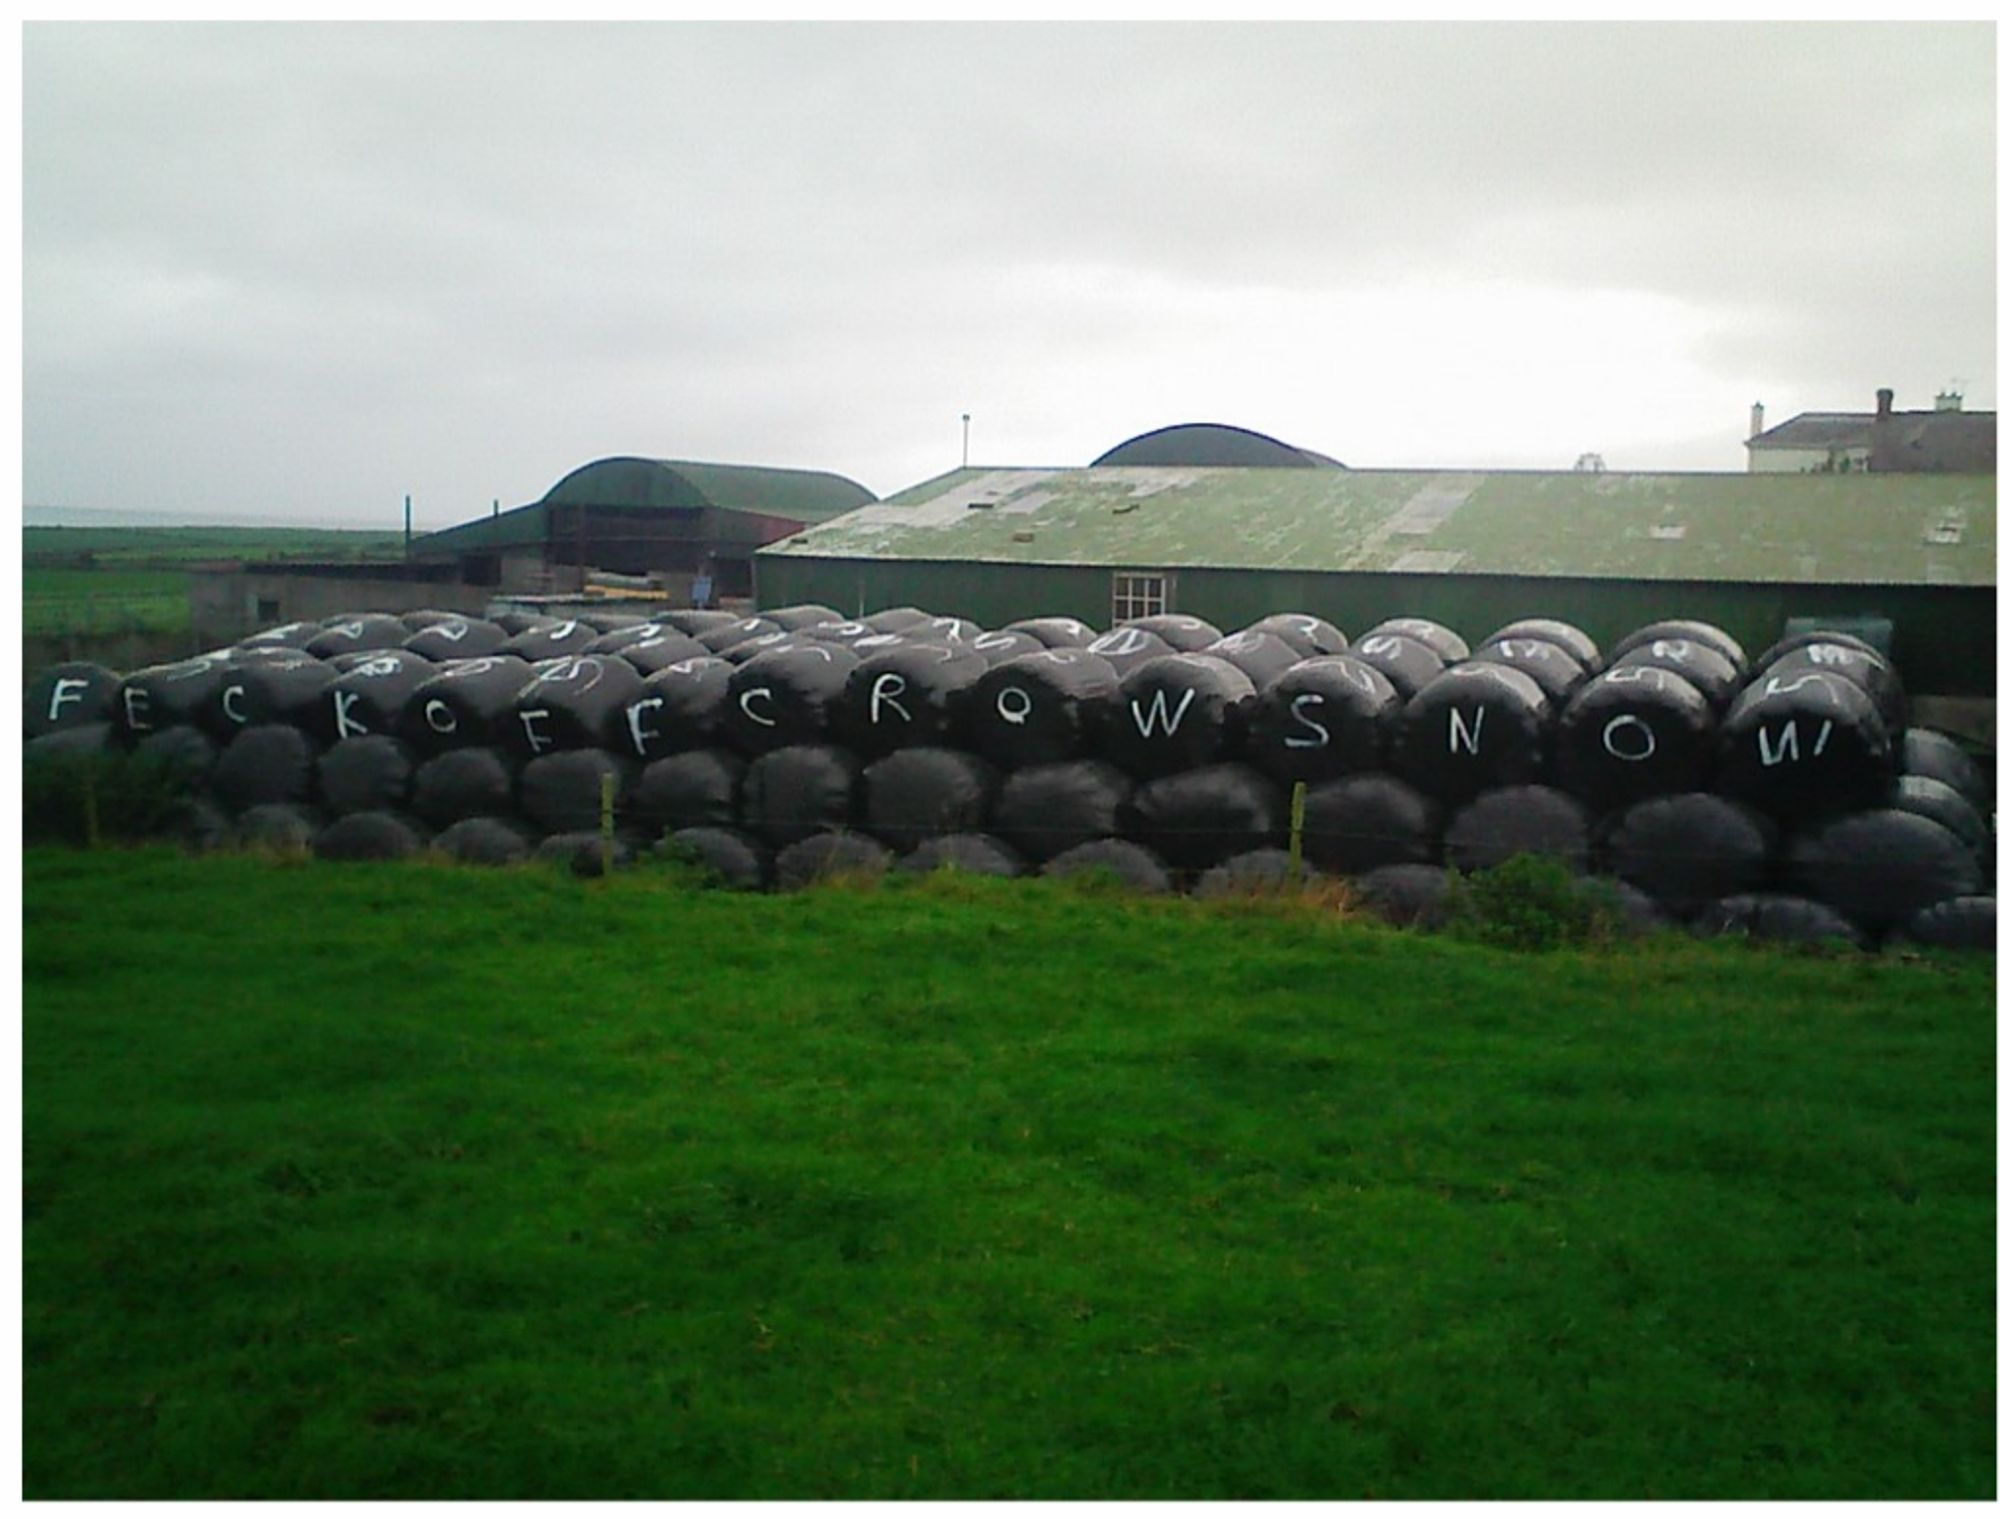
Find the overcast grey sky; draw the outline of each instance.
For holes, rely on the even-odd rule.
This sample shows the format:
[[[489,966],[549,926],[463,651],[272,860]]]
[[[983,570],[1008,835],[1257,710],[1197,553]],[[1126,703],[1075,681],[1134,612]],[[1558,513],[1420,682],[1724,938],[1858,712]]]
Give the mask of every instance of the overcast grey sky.
[[[1586,449],[1625,469],[1742,469],[1749,411],[1867,410],[1878,385],[1915,407],[1955,380],[1972,407],[1992,407],[1995,387],[1995,50],[1992,24],[1331,25],[30,25],[24,43],[24,492],[27,503],[324,520],[397,520],[407,492],[423,527],[530,500],[590,458],[630,454],[834,469],[885,495],[958,464],[961,412],[971,412],[973,463],[1080,465],[1129,434],[1192,419],[1247,425],[1360,466],[1567,468]]]

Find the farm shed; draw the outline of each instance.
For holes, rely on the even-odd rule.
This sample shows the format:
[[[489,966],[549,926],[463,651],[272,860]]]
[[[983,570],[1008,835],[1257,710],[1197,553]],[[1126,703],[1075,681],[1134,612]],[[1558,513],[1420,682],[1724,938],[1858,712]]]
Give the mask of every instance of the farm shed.
[[[1476,638],[1518,617],[1570,620],[1607,645],[1641,623],[1674,615],[1715,621],[1754,649],[1781,637],[1791,619],[1846,621],[1885,637],[1913,692],[1983,701],[1990,716],[1995,674],[1995,513],[1992,475],[1684,474],[1434,471],[1309,468],[1095,467],[1075,470],[977,469],[955,471],[761,549],[757,561],[759,603],[823,602],[854,614],[905,603],[950,611],[992,626],[1033,614],[1068,613],[1100,625],[1162,609],[1196,614],[1224,627],[1242,626],[1278,609],[1314,613],[1356,633],[1393,614],[1431,617]]]
[[[584,465],[561,479],[538,501],[417,539],[411,555],[417,561],[455,560],[466,583],[516,590],[561,590],[564,570],[585,566],[624,574],[654,576],[684,600],[702,570],[710,572],[716,598],[750,595],[751,556],[757,547],[875,500],[872,493],[851,480],[827,472],[615,456]]]

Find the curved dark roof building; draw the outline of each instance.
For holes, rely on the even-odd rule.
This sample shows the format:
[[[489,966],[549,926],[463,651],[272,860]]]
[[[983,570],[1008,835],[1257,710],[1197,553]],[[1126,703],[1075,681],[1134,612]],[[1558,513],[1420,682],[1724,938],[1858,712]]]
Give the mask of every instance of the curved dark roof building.
[[[749,512],[801,522],[818,522],[876,500],[875,495],[852,480],[829,472],[617,456],[594,461],[569,473],[546,492],[540,504],[630,507],[711,508]]]
[[[585,566],[634,574],[669,572],[690,577],[712,569],[717,595],[748,596],[751,584],[750,555],[758,547],[876,501],[874,494],[850,479],[829,472],[618,456],[593,461],[563,476],[539,501],[425,536],[414,544],[413,558],[460,558],[467,579],[474,584],[501,584],[524,572],[527,564]]]
[[[1264,434],[1222,423],[1176,424],[1127,439],[1093,461],[1091,467],[1155,466],[1201,467],[1345,468],[1340,462],[1325,455],[1291,445]]]

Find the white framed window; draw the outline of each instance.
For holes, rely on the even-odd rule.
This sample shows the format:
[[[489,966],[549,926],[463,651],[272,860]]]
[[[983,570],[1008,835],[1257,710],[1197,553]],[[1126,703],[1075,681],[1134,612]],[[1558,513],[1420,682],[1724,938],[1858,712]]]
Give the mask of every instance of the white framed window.
[[[1114,626],[1144,617],[1158,615],[1169,610],[1171,577],[1164,572],[1150,571],[1117,571],[1112,576],[1112,622]]]

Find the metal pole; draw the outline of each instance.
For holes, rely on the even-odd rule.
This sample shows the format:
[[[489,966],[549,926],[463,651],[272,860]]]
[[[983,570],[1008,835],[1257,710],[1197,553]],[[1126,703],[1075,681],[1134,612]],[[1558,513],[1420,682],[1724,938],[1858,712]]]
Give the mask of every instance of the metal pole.
[[[961,468],[969,467],[969,427],[971,419],[970,413],[966,413],[961,416],[962,428],[962,455]]]
[[[404,499],[404,547],[406,560],[410,555],[413,535],[412,528],[412,498],[407,493]]]

